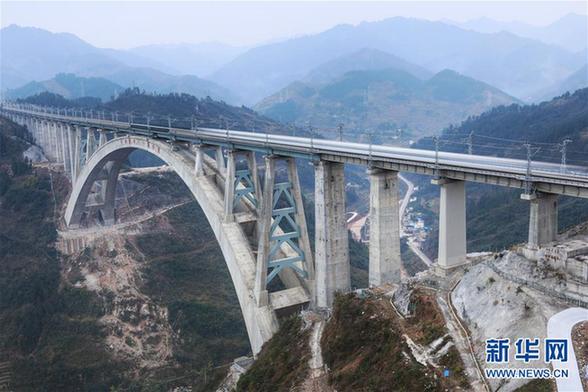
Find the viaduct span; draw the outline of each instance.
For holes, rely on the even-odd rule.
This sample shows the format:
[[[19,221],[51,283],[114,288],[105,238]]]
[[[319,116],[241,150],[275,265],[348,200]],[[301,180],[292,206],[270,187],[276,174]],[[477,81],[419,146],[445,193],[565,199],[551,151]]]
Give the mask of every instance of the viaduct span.
[[[70,111],[3,103],[0,112],[30,130],[50,161],[61,164],[71,180],[72,189],[65,215],[65,223],[73,229],[91,218],[109,226],[116,221],[115,194],[119,170],[133,150],[143,150],[157,156],[173,168],[186,184],[205,213],[221,248],[239,299],[253,352],[257,353],[278,327],[278,314],[305,304],[324,309],[332,304],[335,291],[350,291],[350,271],[346,225],[344,164],[366,165],[370,183],[369,285],[400,281],[400,255],[398,177],[400,171],[430,175],[440,188],[439,245],[437,267],[445,271],[466,263],[466,213],[465,182],[470,181],[523,189],[522,198],[530,202],[528,249],[535,250],[555,240],[557,233],[557,195],[588,198],[588,172],[586,168],[492,157],[259,133],[207,128],[186,129],[72,115]],[[300,159],[310,160],[315,166],[315,253],[311,251],[296,163]],[[257,155],[263,156],[263,171],[258,168]],[[282,285],[270,284],[278,278]]]

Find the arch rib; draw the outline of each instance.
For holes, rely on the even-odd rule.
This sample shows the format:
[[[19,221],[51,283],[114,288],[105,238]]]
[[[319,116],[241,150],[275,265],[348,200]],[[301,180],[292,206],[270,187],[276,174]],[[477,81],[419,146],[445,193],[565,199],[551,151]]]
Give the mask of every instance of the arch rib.
[[[65,216],[66,225],[76,226],[85,207],[86,199],[94,182],[99,179],[108,162],[112,162],[108,177],[117,178],[120,165],[132,151],[139,149],[157,156],[173,168],[189,189],[203,210],[219,244],[230,273],[240,304],[253,353],[258,353],[263,343],[269,339],[278,328],[277,317],[271,306],[257,306],[254,294],[256,267],[255,259],[247,238],[238,222],[224,222],[224,201],[222,193],[215,184],[215,179],[210,176],[196,176],[194,172],[194,156],[186,149],[174,150],[169,144],[138,136],[126,136],[108,141],[97,149],[80,171],[73,185]],[[113,205],[104,208],[114,207],[114,198],[107,196],[105,201]],[[115,195],[112,186],[106,191],[111,196]]]

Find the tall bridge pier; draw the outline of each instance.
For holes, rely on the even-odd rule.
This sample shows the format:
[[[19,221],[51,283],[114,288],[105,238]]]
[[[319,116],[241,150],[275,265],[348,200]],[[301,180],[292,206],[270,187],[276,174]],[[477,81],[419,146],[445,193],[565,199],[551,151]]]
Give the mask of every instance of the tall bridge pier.
[[[228,130],[175,128],[93,118],[73,116],[35,107],[4,104],[0,112],[17,122],[27,126],[49,160],[62,165],[72,184],[72,192],[66,209],[65,222],[72,229],[86,221],[108,225],[116,223],[115,193],[119,174],[130,153],[136,150],[146,151],[160,158],[176,171],[202,208],[219,244],[236,290],[253,350],[256,354],[277,329],[279,316],[304,306],[329,308],[337,292],[348,292],[351,287],[345,199],[345,164],[366,165],[370,184],[370,201],[369,286],[399,282],[401,269],[398,185],[399,171],[434,176],[433,183],[440,187],[439,244],[437,265],[443,272],[466,263],[466,202],[465,183],[469,181],[528,190],[522,197],[530,203],[528,249],[538,249],[557,238],[557,196],[562,195],[588,198],[588,171],[563,173],[558,165],[540,162],[531,167],[524,161],[419,150]],[[315,174],[315,221],[314,254],[311,248],[297,166],[300,159],[312,161]]]
[[[528,247],[531,249],[537,249],[556,240],[558,229],[558,195],[540,192],[536,192],[529,194],[525,193],[521,195],[521,199],[529,201],[530,205],[529,229],[528,240]]]
[[[351,289],[348,241],[348,235],[346,225],[344,164],[319,160],[315,165],[315,229],[316,285],[317,306],[322,308],[331,306],[336,291],[346,292]]]
[[[439,232],[438,259],[437,266],[443,270],[449,270],[466,263],[467,248],[466,231],[466,204],[465,181],[453,180],[445,178],[433,179],[432,184],[440,186],[439,217]]]

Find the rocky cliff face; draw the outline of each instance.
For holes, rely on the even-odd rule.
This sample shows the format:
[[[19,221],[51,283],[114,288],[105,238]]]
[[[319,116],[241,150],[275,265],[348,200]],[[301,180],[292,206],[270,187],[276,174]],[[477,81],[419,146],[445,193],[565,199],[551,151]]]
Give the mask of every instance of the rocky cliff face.
[[[103,305],[104,312],[97,321],[103,330],[105,347],[114,358],[129,365],[127,376],[132,380],[143,379],[142,385],[188,386],[199,385],[193,390],[206,390],[219,381],[226,368],[211,369],[248,352],[248,343],[237,300],[220,251],[201,211],[195,204],[177,176],[165,168],[132,170],[122,175],[117,198],[118,223],[111,227],[101,227],[88,222],[82,229],[61,231],[58,246],[67,255],[62,262],[62,282],[95,294]],[[209,264],[218,266],[197,273],[198,269]],[[216,290],[201,287],[212,283],[216,285]]]

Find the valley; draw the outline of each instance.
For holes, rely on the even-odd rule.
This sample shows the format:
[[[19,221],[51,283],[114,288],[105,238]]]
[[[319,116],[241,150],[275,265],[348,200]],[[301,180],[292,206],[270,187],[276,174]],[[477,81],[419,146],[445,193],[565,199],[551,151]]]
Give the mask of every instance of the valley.
[[[0,38],[0,392],[156,392],[371,391],[576,392],[588,388],[588,26],[588,11],[582,2],[383,2],[127,2],[1,2]]]

